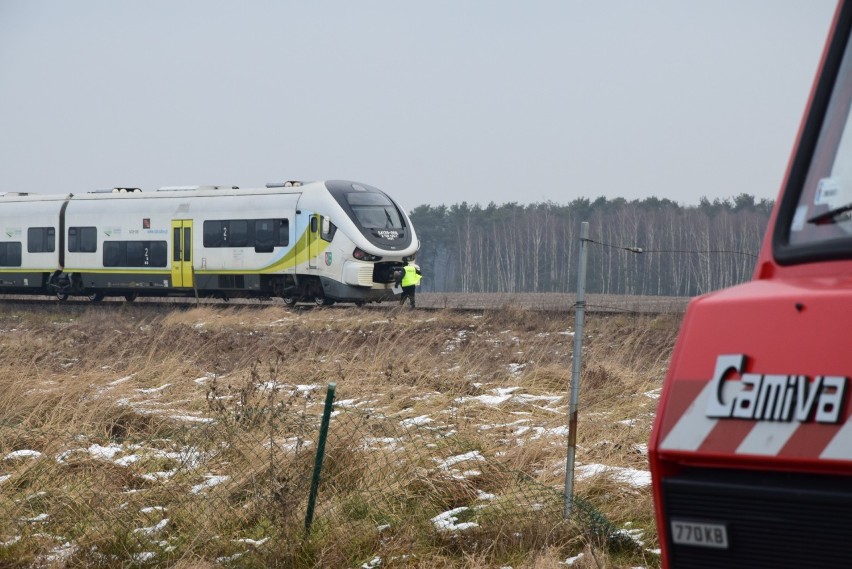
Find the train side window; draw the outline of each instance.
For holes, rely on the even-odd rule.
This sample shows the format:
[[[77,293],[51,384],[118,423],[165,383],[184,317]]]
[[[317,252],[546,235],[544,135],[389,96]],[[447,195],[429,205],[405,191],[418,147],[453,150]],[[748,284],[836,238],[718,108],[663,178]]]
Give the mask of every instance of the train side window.
[[[105,267],[167,267],[168,247],[167,241],[104,241],[103,263]]]
[[[56,231],[54,227],[36,227],[32,228],[28,228],[27,237],[27,251],[30,253],[51,252],[55,252],[55,233]]]
[[[191,262],[192,238],[192,230],[186,226],[184,229],[184,249],[183,262]],[[163,251],[164,261],[165,264],[165,257],[166,253],[167,252]],[[151,245],[156,245],[160,242],[155,242]],[[164,264],[161,266],[166,266]]]
[[[168,259],[168,245],[166,241],[154,241],[149,242],[147,255],[149,261],[148,266],[161,267],[166,267]],[[188,258],[184,260],[189,260]]]
[[[316,216],[312,216],[310,219],[310,232],[312,233],[316,233],[318,229],[318,222]]]
[[[0,244],[0,266],[9,267],[18,267],[22,265],[22,246],[21,242],[4,242]]]
[[[148,243],[136,242],[125,242],[126,250],[126,265],[134,267],[148,266],[146,251],[148,250]]]
[[[239,247],[253,247],[258,252],[272,252],[274,247],[285,246],[289,244],[289,221],[285,219],[276,219],[211,220],[205,221],[203,225],[203,247],[208,248]]]
[[[181,245],[181,232],[180,228],[174,228],[173,233],[173,261],[178,263],[181,259],[180,253]],[[205,246],[207,245],[205,235]]]
[[[68,248],[69,252],[97,252],[97,229],[94,227],[69,227],[68,234]]]
[[[275,242],[275,246],[287,246],[289,243],[289,221],[286,219],[274,219],[273,221],[276,229]]]
[[[255,251],[259,253],[266,253],[274,251],[275,241],[275,227],[272,219],[255,220]]]
[[[209,248],[220,247],[224,246],[227,241],[227,228],[225,225],[227,222],[211,220],[212,221],[205,221],[203,225],[203,246]],[[180,260],[176,258],[175,260]]]
[[[248,220],[232,220],[230,223],[230,228],[229,245],[233,247],[243,247],[248,246],[249,242]]]
[[[332,222],[331,224],[330,218],[324,216],[322,217],[321,230],[320,237],[324,240],[330,242],[332,241],[337,228]]]
[[[106,267],[114,267],[123,266],[123,259],[121,243],[114,241],[105,241],[103,247],[103,265]]]

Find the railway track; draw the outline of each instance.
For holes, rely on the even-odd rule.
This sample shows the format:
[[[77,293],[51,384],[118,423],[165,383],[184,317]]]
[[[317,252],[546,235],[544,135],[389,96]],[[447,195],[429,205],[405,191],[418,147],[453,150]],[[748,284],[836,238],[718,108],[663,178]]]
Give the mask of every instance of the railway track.
[[[94,302],[84,297],[72,298],[62,301],[50,296],[0,295],[0,304],[10,307],[39,307],[73,311],[88,309],[97,306],[107,310],[129,306],[149,308],[153,310],[179,309],[190,309],[199,306],[219,307],[264,308],[272,306],[287,307],[280,298],[260,299],[237,298],[226,300],[211,298],[172,297],[168,298],[139,298],[131,303],[121,297],[109,298]],[[418,310],[443,310],[478,311],[516,309],[555,312],[574,312],[575,295],[564,293],[417,293]],[[620,313],[679,314],[683,313],[690,298],[686,297],[669,297],[586,294],[586,311],[593,313]],[[307,303],[296,305],[295,310],[330,309],[355,309],[354,305],[346,303],[320,307]],[[378,304],[367,304],[364,309],[390,309],[397,307],[392,301]]]

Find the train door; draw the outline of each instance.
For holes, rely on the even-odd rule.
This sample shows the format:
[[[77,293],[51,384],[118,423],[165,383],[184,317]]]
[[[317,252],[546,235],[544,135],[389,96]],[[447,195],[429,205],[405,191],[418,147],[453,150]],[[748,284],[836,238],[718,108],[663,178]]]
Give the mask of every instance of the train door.
[[[174,287],[193,287],[192,252],[192,220],[172,220],[173,249],[172,262],[172,283]]]
[[[319,253],[319,215],[314,214],[310,217],[309,228],[307,236],[308,240],[308,267],[312,269],[317,269],[317,260]]]

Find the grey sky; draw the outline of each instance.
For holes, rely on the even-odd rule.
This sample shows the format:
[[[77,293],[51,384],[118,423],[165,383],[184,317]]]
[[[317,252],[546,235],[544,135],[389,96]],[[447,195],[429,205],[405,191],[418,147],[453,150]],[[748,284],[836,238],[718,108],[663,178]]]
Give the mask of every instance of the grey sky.
[[[834,0],[618,0],[607,2],[562,0],[298,1],[146,0],[0,0],[0,191],[79,192],[128,184],[150,190],[166,185],[231,184],[250,186],[290,179],[352,179],[381,187],[410,209],[420,204],[568,202],[578,197],[664,197],[694,205],[701,196],[726,198],[744,192],[763,198],[776,198],[834,11]]]

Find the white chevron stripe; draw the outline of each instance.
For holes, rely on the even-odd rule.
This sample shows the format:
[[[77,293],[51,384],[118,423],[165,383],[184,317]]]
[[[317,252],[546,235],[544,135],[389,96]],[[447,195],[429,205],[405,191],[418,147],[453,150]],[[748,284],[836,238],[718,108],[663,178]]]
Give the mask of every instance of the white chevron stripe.
[[[852,418],[847,418],[846,422],[838,431],[820,455],[821,459],[852,459]]]
[[[660,446],[661,450],[680,450],[693,451],[697,450],[718,422],[718,419],[706,417],[706,400],[715,386],[712,381],[708,381],[704,388],[690,405],[666,437]]]
[[[736,454],[747,454],[769,456],[776,456],[801,424],[796,422],[780,422],[763,421],[755,423],[755,425],[736,450]]]

